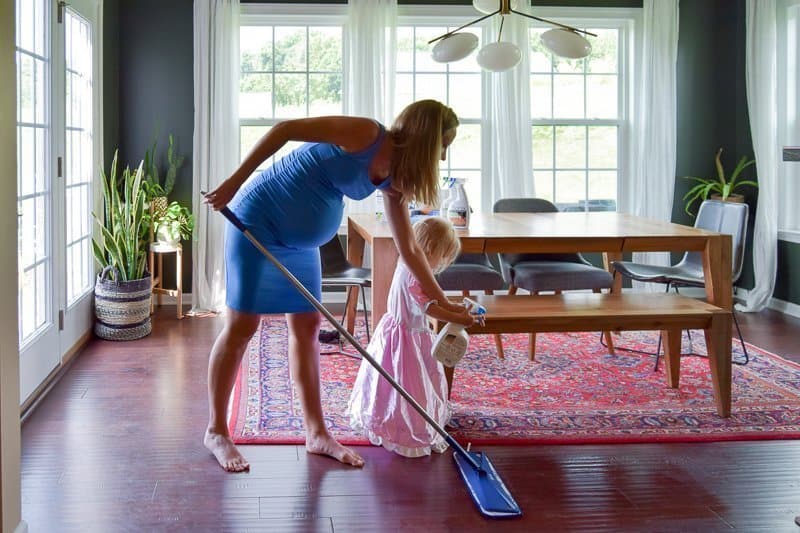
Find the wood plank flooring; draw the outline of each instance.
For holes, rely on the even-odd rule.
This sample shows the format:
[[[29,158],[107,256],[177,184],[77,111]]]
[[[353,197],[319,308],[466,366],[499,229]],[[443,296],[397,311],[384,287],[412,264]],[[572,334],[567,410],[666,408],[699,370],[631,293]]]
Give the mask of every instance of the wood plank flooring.
[[[217,318],[175,318],[174,308],[164,307],[155,315],[152,335],[138,342],[92,341],[25,421],[22,430],[22,512],[31,532],[256,531],[292,532],[468,531],[800,531],[792,520],[800,511],[800,441],[774,441],[691,444],[516,446],[484,447],[525,513],[522,518],[504,522],[487,521],[478,514],[448,454],[411,461],[372,447],[359,448],[368,463],[362,470],[348,468],[325,458],[309,455],[300,446],[252,446],[243,448],[252,465],[249,474],[226,474],[200,444],[206,420],[206,366],[208,349],[222,322]],[[800,362],[800,320],[770,311],[739,316],[746,341]]]

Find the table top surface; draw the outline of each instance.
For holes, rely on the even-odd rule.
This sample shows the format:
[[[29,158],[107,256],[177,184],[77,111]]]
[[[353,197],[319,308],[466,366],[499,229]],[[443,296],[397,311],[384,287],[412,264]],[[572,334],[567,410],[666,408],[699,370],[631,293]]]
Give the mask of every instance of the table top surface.
[[[561,212],[557,213],[474,213],[471,217],[469,228],[456,230],[462,240],[470,239],[513,238],[558,239],[617,238],[680,238],[704,240],[718,233],[692,227],[615,212]],[[371,238],[391,238],[391,233],[388,223],[384,220],[378,220],[374,214],[354,214],[349,216],[350,221],[358,232]]]

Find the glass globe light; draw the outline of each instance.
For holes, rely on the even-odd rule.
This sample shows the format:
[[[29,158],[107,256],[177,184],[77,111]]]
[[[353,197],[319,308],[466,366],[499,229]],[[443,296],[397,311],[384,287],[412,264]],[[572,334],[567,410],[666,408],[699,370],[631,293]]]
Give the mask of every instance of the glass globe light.
[[[584,58],[590,54],[592,50],[592,46],[588,40],[579,34],[573,31],[561,28],[555,28],[544,32],[541,36],[541,40],[545,47],[558,56],[567,58],[576,59]]]
[[[463,59],[478,47],[478,37],[471,33],[455,33],[438,41],[432,49],[431,54],[434,61],[441,63],[456,61]]]
[[[477,62],[484,69],[497,72],[504,71],[512,68],[520,62],[521,58],[521,50],[513,43],[503,41],[490,43],[483,47],[479,52],[477,56]]]

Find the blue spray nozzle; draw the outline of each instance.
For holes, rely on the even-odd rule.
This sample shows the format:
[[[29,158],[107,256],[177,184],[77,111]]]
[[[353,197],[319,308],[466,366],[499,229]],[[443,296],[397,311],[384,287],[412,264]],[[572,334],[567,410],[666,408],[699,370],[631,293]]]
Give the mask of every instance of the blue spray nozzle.
[[[464,298],[463,301],[465,305],[469,306],[470,310],[470,313],[478,315],[486,315],[486,308],[474,300],[468,298]]]

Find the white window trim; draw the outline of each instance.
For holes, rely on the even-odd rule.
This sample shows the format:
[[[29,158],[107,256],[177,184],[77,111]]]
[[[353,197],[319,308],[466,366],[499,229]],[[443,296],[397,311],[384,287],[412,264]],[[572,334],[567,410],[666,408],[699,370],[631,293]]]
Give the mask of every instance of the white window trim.
[[[785,107],[786,114],[779,113],[784,119],[779,118],[778,137],[779,148],[789,145],[795,146],[800,144],[800,113],[798,109],[797,99],[800,95],[800,70],[797,66],[798,52],[790,45],[788,31],[790,12],[794,18],[794,38],[800,41],[800,4],[800,0],[779,0],[778,5],[778,26],[777,31],[778,47],[777,51],[778,71],[778,94],[779,110]],[[778,190],[781,200],[778,216],[778,239],[800,244],[800,219],[793,204],[798,192],[800,192],[800,184],[797,180],[800,175],[800,162],[785,162],[779,157],[778,180]],[[792,129],[791,120],[795,122]]]
[[[240,25],[272,25],[276,24],[287,25],[315,26],[324,25],[337,26],[342,25],[346,22],[347,5],[315,4],[304,4],[300,5],[286,4],[242,4],[240,14]]]
[[[617,211],[625,202],[624,194],[631,189],[632,172],[634,167],[633,155],[631,151],[634,129],[632,124],[637,57],[635,51],[641,48],[634,45],[641,37],[642,11],[638,8],[535,7],[527,11],[540,17],[579,27],[588,27],[620,30],[619,49],[618,79],[620,86],[618,105],[619,117],[615,120],[602,119],[573,121],[578,124],[599,125],[618,125],[617,162],[617,170],[618,174],[616,199]],[[531,126],[550,123],[565,124],[573,122],[569,120],[531,120]],[[545,23],[531,21],[531,27],[552,27]]]

